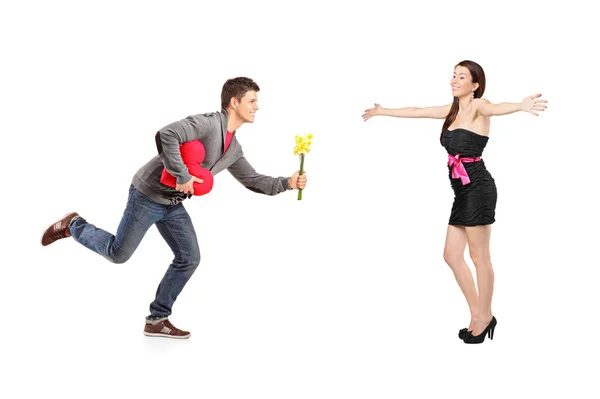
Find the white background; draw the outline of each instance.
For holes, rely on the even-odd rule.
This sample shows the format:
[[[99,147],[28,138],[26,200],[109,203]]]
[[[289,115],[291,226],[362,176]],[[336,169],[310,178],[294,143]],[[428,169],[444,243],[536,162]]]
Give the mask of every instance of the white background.
[[[4,2],[0,8],[2,160],[3,164],[0,290],[3,322],[0,326],[3,398],[140,398],[155,397],[250,398],[358,398],[485,397],[490,398],[597,397],[598,362],[598,196],[596,188],[598,62],[593,60],[600,31],[587,2],[371,1],[352,4],[321,1],[291,4],[233,0],[225,2],[102,1]],[[222,83],[234,76],[250,76],[261,86],[256,123],[244,126],[237,132],[247,157],[260,173],[290,176],[299,165],[292,153],[295,135],[312,132],[316,138],[306,164],[310,184],[299,202],[294,191],[269,198],[244,189],[227,172],[217,175],[212,193],[185,202],[199,237],[203,261],[174,306],[173,324],[193,333],[188,341],[145,338],[141,333],[148,306],[173,255],[154,227],[128,263],[116,266],[68,239],[45,248],[38,243],[43,229],[69,211],[77,211],[93,223],[114,233],[124,210],[130,178],[155,152],[154,133],[164,125],[192,114],[219,110]],[[360,115],[376,101],[387,107],[442,105],[452,101],[449,83],[454,65],[465,58],[481,63],[488,79],[485,99],[516,102],[539,91],[550,104],[540,118],[523,113],[494,118],[484,159],[497,184],[499,196],[492,236],[492,259],[496,275],[493,311],[499,321],[494,340],[468,347],[455,336],[469,321],[467,304],[441,255],[452,198],[439,134],[442,121],[375,118],[364,124]]]

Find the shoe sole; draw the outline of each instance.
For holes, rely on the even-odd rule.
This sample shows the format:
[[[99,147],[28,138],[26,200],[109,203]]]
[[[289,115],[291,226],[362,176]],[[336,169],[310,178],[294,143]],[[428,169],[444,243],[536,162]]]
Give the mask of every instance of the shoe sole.
[[[189,334],[185,336],[175,336],[162,333],[149,333],[144,331],[144,335],[151,337],[160,337],[176,339],[187,339],[192,335],[190,334]]]
[[[43,233],[40,239],[40,244],[41,242],[42,246],[48,246],[59,240],[56,240],[50,243],[44,245],[43,242],[43,238],[44,236],[48,231],[53,226],[57,223],[62,220],[69,215],[74,214],[79,214],[76,212],[69,212],[59,219],[57,220],[48,227]],[[69,237],[64,237],[67,238]]]

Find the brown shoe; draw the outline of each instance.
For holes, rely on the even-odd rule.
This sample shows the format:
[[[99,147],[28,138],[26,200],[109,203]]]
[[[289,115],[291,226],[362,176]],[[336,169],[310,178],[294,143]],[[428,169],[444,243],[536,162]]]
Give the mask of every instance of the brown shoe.
[[[144,329],[144,333],[146,336],[161,337],[173,338],[178,339],[185,339],[191,336],[190,332],[181,330],[173,326],[167,318],[163,318],[156,320],[146,320],[145,328]]]
[[[61,219],[49,227],[43,234],[41,242],[44,247],[58,240],[63,238],[70,237],[71,235],[69,230],[69,226],[73,218],[79,216],[77,212],[73,212],[66,215]]]

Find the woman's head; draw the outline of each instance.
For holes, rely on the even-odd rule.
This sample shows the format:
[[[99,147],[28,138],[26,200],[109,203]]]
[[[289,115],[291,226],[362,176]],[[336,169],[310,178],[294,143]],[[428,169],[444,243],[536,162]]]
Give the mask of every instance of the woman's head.
[[[484,94],[486,83],[485,73],[480,65],[473,61],[465,60],[457,64],[455,67],[451,83],[453,98],[453,102],[450,110],[444,122],[440,136],[441,143],[444,130],[448,129],[455,120],[459,110],[459,99],[465,97],[474,98],[481,98]]]
[[[475,62],[468,60],[464,60],[456,65],[454,71],[451,81],[452,93],[454,97],[459,98],[467,96],[471,96],[474,98],[481,98],[484,94],[486,83],[485,74],[481,66]]]

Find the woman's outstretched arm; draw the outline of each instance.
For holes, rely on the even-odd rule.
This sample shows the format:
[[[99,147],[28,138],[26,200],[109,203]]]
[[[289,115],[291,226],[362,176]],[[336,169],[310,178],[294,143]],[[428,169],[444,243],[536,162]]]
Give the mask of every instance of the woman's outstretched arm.
[[[362,116],[364,122],[374,116],[388,116],[404,118],[422,118],[441,119],[445,119],[449,112],[451,107],[451,104],[440,106],[426,107],[420,108],[416,107],[394,108],[384,108],[376,103],[373,108],[367,109]]]
[[[536,112],[540,112],[545,110],[547,101],[538,98],[542,95],[540,93],[526,97],[521,103],[513,103],[505,102],[494,104],[483,98],[474,100],[474,104],[476,107],[477,112],[486,117],[506,115],[520,111],[528,112],[536,116],[540,115]]]

